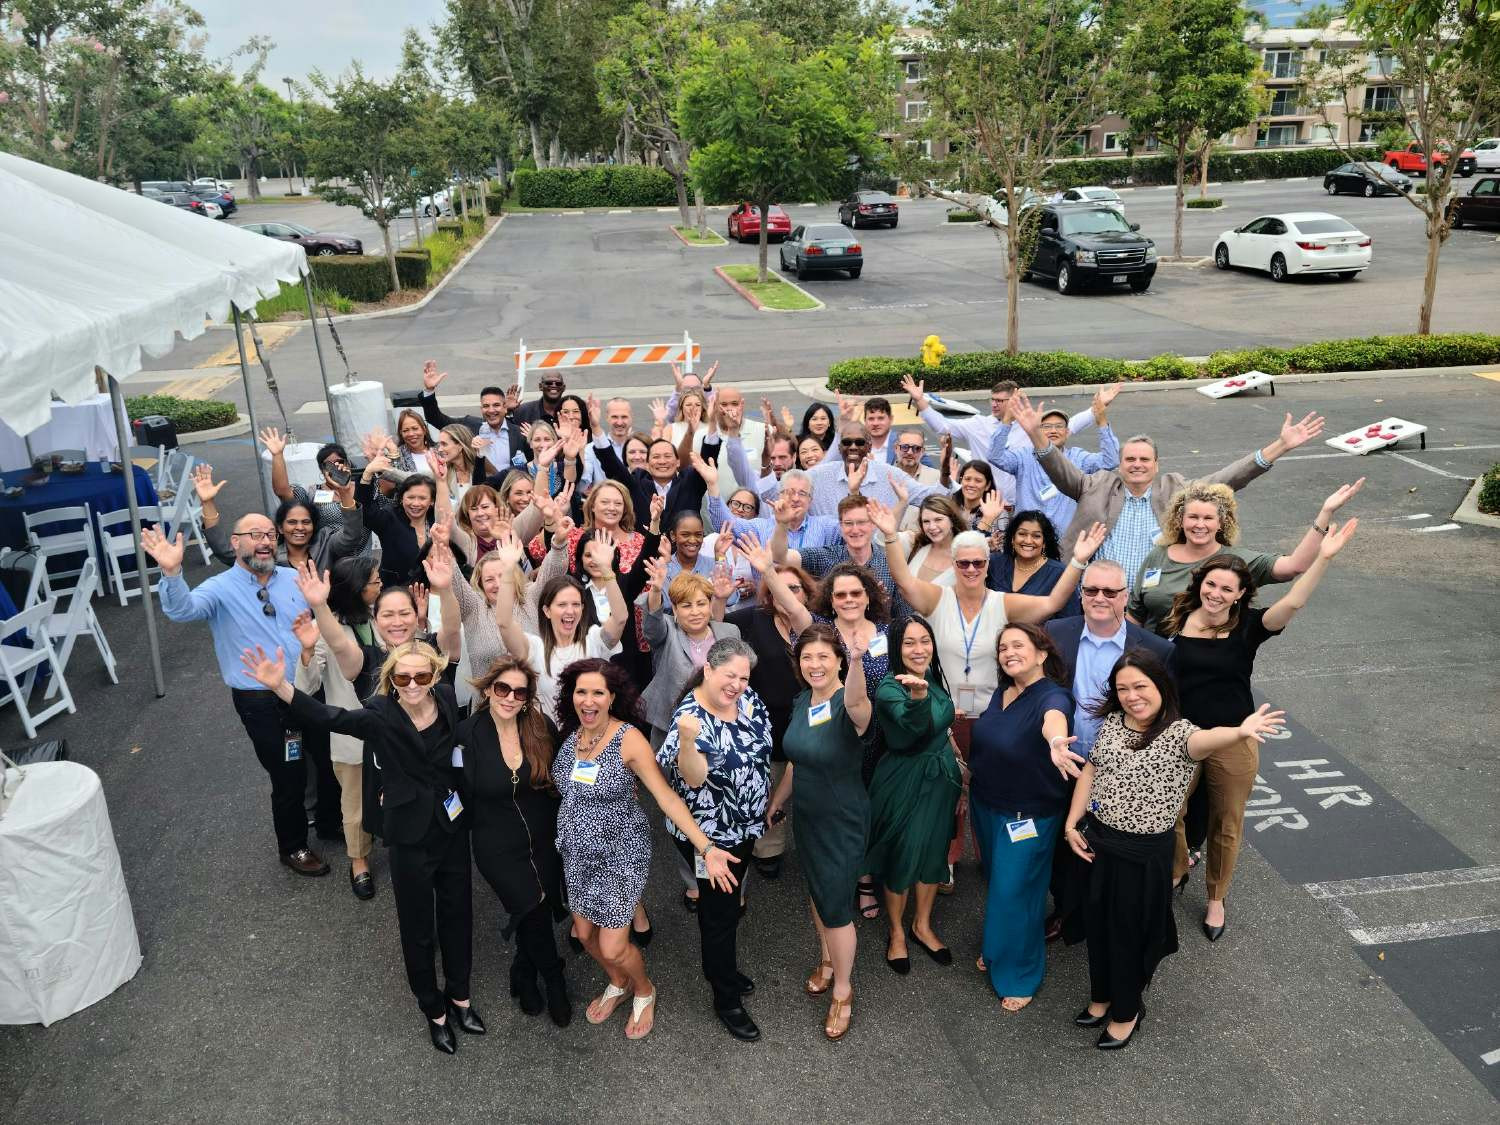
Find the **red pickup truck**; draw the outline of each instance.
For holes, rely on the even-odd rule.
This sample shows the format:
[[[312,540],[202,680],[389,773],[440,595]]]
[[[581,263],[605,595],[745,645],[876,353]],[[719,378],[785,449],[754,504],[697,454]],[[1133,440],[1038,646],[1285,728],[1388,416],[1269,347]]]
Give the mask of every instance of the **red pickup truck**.
[[[1427,158],[1418,143],[1412,142],[1406,149],[1386,151],[1384,163],[1407,174],[1424,175],[1428,167]],[[1472,150],[1466,148],[1459,156],[1456,171],[1460,176],[1469,176],[1475,172],[1475,156]],[[1439,150],[1432,154],[1433,163],[1439,167],[1446,163],[1449,153]]]

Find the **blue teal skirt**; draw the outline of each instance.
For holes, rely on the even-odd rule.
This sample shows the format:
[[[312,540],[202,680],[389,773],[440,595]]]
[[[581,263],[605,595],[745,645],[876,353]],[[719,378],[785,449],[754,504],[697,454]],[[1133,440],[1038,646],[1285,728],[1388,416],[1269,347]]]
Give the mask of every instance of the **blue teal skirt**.
[[[1037,834],[1034,838],[1013,844],[1005,825],[1012,817],[971,798],[971,817],[989,882],[982,942],[982,952],[994,992],[1001,997],[1028,997],[1037,994],[1045,972],[1045,909],[1056,842],[1064,817],[1033,818]]]

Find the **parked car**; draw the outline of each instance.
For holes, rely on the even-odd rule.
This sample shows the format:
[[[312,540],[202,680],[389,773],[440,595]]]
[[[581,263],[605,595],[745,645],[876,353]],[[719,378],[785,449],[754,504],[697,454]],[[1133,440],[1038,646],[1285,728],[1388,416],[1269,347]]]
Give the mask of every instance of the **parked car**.
[[[1405,149],[1387,151],[1384,162],[1390,167],[1411,174],[1426,174],[1428,159],[1418,142],[1412,142]],[[1459,176],[1473,176],[1476,166],[1476,152],[1466,148],[1460,152],[1455,169]],[[1440,145],[1431,156],[1432,162],[1438,166],[1444,165],[1451,155],[1451,147]]]
[[[190,186],[193,188],[211,188],[223,193],[227,193],[231,191],[231,187],[228,183],[217,180],[212,177],[202,177],[193,180]]]
[[[1002,225],[1008,225],[1007,208],[1004,190],[1000,188],[989,197],[979,199],[974,206],[975,211],[984,217]],[[1046,203],[1046,197],[1029,188],[1022,188],[1019,193],[1021,199],[1020,208],[1023,210]]]
[[[1106,203],[1069,203],[1045,204],[1040,220],[1035,255],[1022,281],[1037,277],[1054,278],[1060,294],[1071,294],[1091,284],[1126,284],[1137,293],[1148,290],[1157,268],[1157,254],[1154,242],[1139,233],[1139,224],[1126,222],[1123,216]]]
[[[424,216],[433,217],[452,214],[450,195],[446,190],[421,197],[417,202],[416,211]],[[385,199],[384,205],[389,214],[404,217],[413,214],[413,207],[405,204],[397,210],[391,200]],[[374,208],[366,204],[361,208],[366,217],[373,217]]]
[[[238,208],[232,193],[214,188],[194,187],[190,193],[200,198],[213,202],[219,206],[225,216],[232,215]]]
[[[338,254],[363,254],[363,245],[360,239],[344,234],[316,232],[302,225],[285,222],[244,223],[243,229],[269,237],[301,245],[309,256],[326,256]]]
[[[1370,197],[1380,195],[1409,193],[1412,189],[1412,178],[1396,169],[1373,161],[1344,163],[1324,174],[1323,189],[1330,195],[1350,192]]]
[[[1373,239],[1342,218],[1322,211],[1260,216],[1243,226],[1222,233],[1215,250],[1215,265],[1222,270],[1241,267],[1268,272],[1274,281],[1284,281],[1292,275],[1308,273],[1330,273],[1349,281],[1371,264]]]
[[[1478,179],[1466,194],[1451,198],[1448,207],[1451,225],[1456,228],[1468,224],[1480,224],[1485,225],[1500,224],[1500,177],[1489,176]]]
[[[862,268],[862,248],[857,240],[840,226],[831,224],[796,226],[779,247],[780,267],[783,272],[794,272],[798,280],[815,271],[847,270],[851,278],[859,278]]]
[[[210,218],[222,218],[222,210],[212,202],[198,197],[189,192],[162,192],[158,197],[160,201],[181,209]]]
[[[1500,137],[1482,139],[1473,146],[1476,160],[1476,170],[1481,172],[1494,171],[1500,171]]]
[[[752,203],[742,203],[729,214],[727,225],[729,237],[742,242],[760,238],[761,220],[759,209]],[[791,217],[780,205],[771,205],[767,214],[767,241],[779,242],[785,239],[792,229]]]
[[[883,191],[864,190],[855,192],[839,205],[839,222],[857,230],[861,225],[876,225],[883,224],[891,228],[897,227],[899,220],[899,205],[896,198]]]
[[[1085,186],[1072,188],[1062,191],[1055,202],[1082,202],[1101,203],[1124,215],[1124,202],[1120,195],[1112,189],[1101,186]]]
[[[191,191],[193,185],[185,181],[142,181],[141,188],[143,193],[148,189],[159,192],[168,193],[187,192]]]

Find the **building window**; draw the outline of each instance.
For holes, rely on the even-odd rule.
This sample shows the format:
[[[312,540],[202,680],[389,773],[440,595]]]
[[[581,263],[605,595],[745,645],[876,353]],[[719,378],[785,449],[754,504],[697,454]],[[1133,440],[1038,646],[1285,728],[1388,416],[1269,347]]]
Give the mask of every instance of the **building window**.
[[[1270,78],[1275,79],[1297,78],[1300,74],[1300,61],[1295,50],[1267,50],[1264,52],[1263,65]]]
[[[1274,117],[1295,116],[1298,112],[1298,91],[1289,89],[1275,91],[1268,115]]]
[[[928,115],[928,103],[924,101],[906,101],[904,109],[904,120],[913,121],[925,119]]]
[[[1388,77],[1396,72],[1400,64],[1394,55],[1372,52],[1368,53],[1367,77]]]
[[[905,69],[905,81],[908,83],[913,83],[921,81],[921,64],[919,60],[909,60],[904,63]]]
[[[1274,125],[1260,128],[1257,133],[1256,147],[1277,147],[1297,144],[1298,139],[1298,125]]]
[[[1102,148],[1103,152],[1110,153],[1123,151],[1124,147],[1123,141],[1124,135],[1118,132],[1108,132],[1103,135]]]
[[[1402,108],[1400,87],[1388,86],[1367,86],[1364,93],[1363,106],[1364,113],[1383,113],[1400,112]]]

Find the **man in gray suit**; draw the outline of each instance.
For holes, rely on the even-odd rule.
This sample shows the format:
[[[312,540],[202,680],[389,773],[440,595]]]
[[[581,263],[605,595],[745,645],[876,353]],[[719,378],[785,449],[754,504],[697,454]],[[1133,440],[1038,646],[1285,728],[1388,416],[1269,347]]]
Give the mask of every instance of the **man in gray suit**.
[[[1033,407],[1025,395],[1018,393],[1012,407],[1014,419],[1032,440],[1033,453],[1057,489],[1078,502],[1073,520],[1060,536],[1065,553],[1085,528],[1102,521],[1111,531],[1096,557],[1119,562],[1132,589],[1143,561],[1160,531],[1160,521],[1173,497],[1188,481],[1179,473],[1160,473],[1154,439],[1142,434],[1131,437],[1122,444],[1119,468],[1085,474],[1041,435],[1042,402]],[[1321,435],[1325,420],[1312,411],[1296,423],[1288,412],[1278,437],[1268,445],[1201,479],[1238,490],[1266,472],[1278,457]]]

